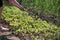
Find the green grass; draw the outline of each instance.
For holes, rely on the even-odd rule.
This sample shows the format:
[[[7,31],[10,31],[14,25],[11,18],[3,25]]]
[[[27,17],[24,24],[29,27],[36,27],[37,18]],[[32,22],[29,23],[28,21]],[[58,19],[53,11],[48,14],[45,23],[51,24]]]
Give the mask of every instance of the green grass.
[[[9,24],[12,28],[14,28],[16,33],[20,32],[21,33],[24,35],[27,33],[29,33],[31,35],[32,39],[33,40],[45,40],[43,39],[50,40],[55,40],[55,38],[59,39],[60,35],[59,37],[60,33],[60,29],[59,31],[60,28],[58,26],[51,23],[46,23],[48,22],[44,21],[41,19],[40,18],[36,20],[36,19],[28,15],[28,13],[24,11],[22,11],[17,8],[13,6],[5,6],[3,11],[2,18],[4,18]],[[40,34],[38,35],[39,37],[38,38],[34,35],[36,34]],[[41,33],[45,35],[41,36],[43,35],[39,36]],[[43,36],[44,36],[44,37],[43,38]]]
[[[60,11],[59,13],[60,7],[59,3],[60,5],[60,0],[26,0],[22,1],[22,3],[26,8],[27,6],[27,10],[28,9],[36,10],[38,13],[39,11],[45,14],[51,14],[56,16],[60,16]]]

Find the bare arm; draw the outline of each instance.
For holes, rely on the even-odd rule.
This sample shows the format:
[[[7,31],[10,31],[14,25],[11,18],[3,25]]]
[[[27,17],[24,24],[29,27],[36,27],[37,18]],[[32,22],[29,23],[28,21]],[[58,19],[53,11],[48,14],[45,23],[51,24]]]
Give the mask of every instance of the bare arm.
[[[8,0],[10,5],[13,5],[24,11],[25,8],[15,0]]]

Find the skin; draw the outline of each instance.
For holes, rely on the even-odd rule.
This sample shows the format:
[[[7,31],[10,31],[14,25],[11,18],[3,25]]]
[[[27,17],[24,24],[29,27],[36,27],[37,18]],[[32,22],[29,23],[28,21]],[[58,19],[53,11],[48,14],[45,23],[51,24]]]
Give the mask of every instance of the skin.
[[[8,4],[11,5],[15,6],[21,10],[24,11],[26,9],[24,7],[15,0],[8,0]],[[1,22],[1,18],[3,7],[4,6],[0,7],[0,20]],[[1,27],[2,30],[7,30],[8,28]]]
[[[24,11],[25,8],[15,0],[8,0],[10,5],[12,5],[18,7],[19,9]]]

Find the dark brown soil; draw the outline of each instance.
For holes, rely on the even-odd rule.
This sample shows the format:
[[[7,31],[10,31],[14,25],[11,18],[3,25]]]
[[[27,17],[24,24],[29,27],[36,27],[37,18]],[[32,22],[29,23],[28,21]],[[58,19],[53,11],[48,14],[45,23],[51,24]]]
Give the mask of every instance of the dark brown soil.
[[[33,17],[34,15],[37,21],[38,18],[42,18],[40,19],[44,20],[48,22],[52,22],[52,23],[57,25],[60,26],[60,16],[58,16],[51,14],[46,14],[42,12],[38,12],[34,10],[30,9],[29,9],[26,11],[30,14],[28,15]]]

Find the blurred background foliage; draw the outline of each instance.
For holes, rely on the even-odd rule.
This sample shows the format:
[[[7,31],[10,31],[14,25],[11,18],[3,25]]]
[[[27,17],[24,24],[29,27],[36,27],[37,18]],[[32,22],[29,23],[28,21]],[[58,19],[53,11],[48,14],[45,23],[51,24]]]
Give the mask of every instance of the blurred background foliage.
[[[60,40],[60,26],[54,24],[50,22],[45,21],[47,20],[43,20],[40,18],[36,19],[33,15],[37,13],[38,14],[39,14],[40,17],[40,14],[47,15],[45,16],[53,15],[57,17],[60,17],[60,0],[16,0],[25,7],[28,11],[32,12],[32,16],[29,16],[29,12],[19,10],[19,9],[13,6],[10,6],[6,4],[4,4],[4,8],[2,16],[2,18],[6,20],[6,22],[8,22],[11,27],[14,28],[15,32],[17,33],[21,33],[22,35],[23,36],[27,34],[29,34],[32,39],[33,40]],[[37,15],[37,16],[38,16],[39,15]]]
[[[24,5],[27,9],[31,9],[41,13],[41,12],[45,14],[51,14],[56,16],[60,16],[60,0],[18,0],[20,3]]]

